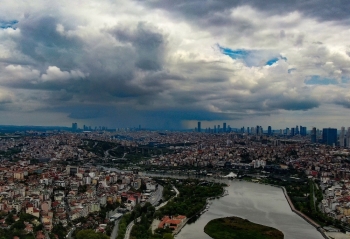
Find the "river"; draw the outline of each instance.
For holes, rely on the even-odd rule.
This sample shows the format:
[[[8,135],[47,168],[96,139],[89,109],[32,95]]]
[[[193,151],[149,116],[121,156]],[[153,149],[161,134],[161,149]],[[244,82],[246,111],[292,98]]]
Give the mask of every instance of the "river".
[[[313,239],[323,239],[320,233],[312,226],[296,214],[292,212],[281,189],[271,186],[247,182],[235,180],[226,182],[230,185],[226,188],[230,194],[222,198],[213,200],[208,211],[203,214],[196,222],[186,225],[176,237],[176,239],[212,239],[208,235],[204,233],[204,227],[210,220],[221,217],[236,216],[250,220],[252,222],[273,227],[283,232],[285,239],[298,239],[302,238]]]

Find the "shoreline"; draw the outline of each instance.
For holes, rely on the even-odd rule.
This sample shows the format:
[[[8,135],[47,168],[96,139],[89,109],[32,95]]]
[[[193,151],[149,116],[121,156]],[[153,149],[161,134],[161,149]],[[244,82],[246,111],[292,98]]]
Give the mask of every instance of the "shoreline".
[[[199,217],[204,213],[208,206],[209,205],[210,205],[209,201],[214,199],[218,197],[220,198],[225,196],[228,195],[226,190],[224,186],[223,189],[223,190],[222,194],[216,197],[211,197],[206,199],[206,203],[203,207],[198,213],[199,213]],[[182,225],[179,227],[181,228],[175,229],[176,231],[172,233],[174,234],[173,235],[175,236],[186,226],[188,221],[194,217],[198,215],[197,214],[191,217],[186,219]],[[228,187],[227,185],[226,187]]]
[[[274,186],[281,188],[288,203],[292,211],[302,218],[311,225],[315,227],[325,239],[329,239],[329,238],[325,233],[321,226],[318,224],[313,220],[301,212],[295,209],[294,205],[291,200],[285,188],[286,187],[280,186]]]
[[[325,233],[325,232],[319,224],[318,224],[310,218],[301,212],[295,209],[294,205],[289,197],[289,196],[286,190],[283,186],[274,185],[272,184],[264,183],[264,185],[273,186],[271,187],[281,188],[284,195],[286,199],[288,204],[293,212],[303,219],[308,223],[314,227],[316,228],[316,229],[325,239],[329,239],[329,238]],[[176,175],[166,175],[162,174],[164,175],[158,175],[156,176],[165,177],[176,177]],[[213,178],[207,179],[211,180],[210,179],[215,181],[217,180],[221,181],[222,179]],[[181,230],[187,223],[187,221],[181,228],[174,236],[178,234]],[[224,192],[228,190],[224,190],[223,194],[220,197],[219,195],[220,198],[227,195],[226,193]],[[185,177],[186,179],[186,175],[181,177]],[[252,182],[250,183],[254,183],[256,182]],[[199,211],[202,212],[202,211],[203,210]],[[248,182],[250,181],[245,181]]]

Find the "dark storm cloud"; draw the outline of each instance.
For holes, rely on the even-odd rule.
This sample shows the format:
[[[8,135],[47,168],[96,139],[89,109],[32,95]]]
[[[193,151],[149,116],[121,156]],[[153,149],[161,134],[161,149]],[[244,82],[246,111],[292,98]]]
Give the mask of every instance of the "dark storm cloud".
[[[60,34],[57,30],[57,24],[60,23],[57,18],[46,16],[31,16],[22,20],[17,24],[21,31],[21,37],[18,41],[18,47],[21,51],[24,54],[35,60],[39,64],[44,65],[49,64],[57,66],[62,69],[70,69],[75,66],[79,65],[79,57],[81,54],[81,50],[83,43],[78,37],[68,37]]]
[[[162,129],[167,129],[171,128],[178,129],[182,127],[181,122],[185,120],[217,120],[236,119],[240,117],[238,116],[228,114],[209,112],[204,110],[188,109],[165,109],[167,108],[156,110],[137,110],[130,108],[120,107],[116,108],[109,105],[92,105],[79,105],[56,108],[53,111],[66,112],[72,120],[77,120],[81,119],[86,120],[90,120],[107,118],[111,120],[115,119],[115,123],[121,123],[125,125],[137,125],[147,121],[147,127]],[[46,109],[46,110],[52,111],[52,109]]]
[[[271,109],[275,108],[276,109],[282,109],[291,111],[295,111],[302,110],[304,111],[319,107],[320,105],[321,104],[317,101],[313,99],[280,99],[275,101],[269,100],[267,103],[268,107]]]
[[[212,25],[219,26],[230,24],[231,20],[227,17],[229,14],[229,9],[241,6],[247,5],[265,12],[269,14],[286,14],[294,11],[298,11],[309,17],[314,17],[321,21],[326,20],[346,21],[350,19],[349,10],[350,12],[350,2],[346,0],[338,0],[334,1],[322,0],[291,0],[287,1],[273,0],[259,1],[261,0],[220,0],[216,1],[208,0],[195,0],[191,1],[183,0],[176,1],[168,0],[160,0],[156,1],[150,0],[141,1],[142,2],[153,8],[159,8],[168,10],[171,13],[179,14],[183,17],[194,20],[199,20],[199,23],[203,23],[200,19],[206,19],[204,23]]]
[[[79,107],[71,109],[69,115],[67,116],[73,119],[89,119],[100,118],[105,116],[109,114],[106,114],[111,111],[110,106],[109,109],[107,107],[95,106],[87,106],[89,107],[83,106],[85,107]]]
[[[227,82],[228,80],[228,78],[226,77],[216,76],[218,77],[201,77],[196,79],[197,82],[202,83],[218,83]]]
[[[111,31],[119,41],[129,43],[131,43],[134,48],[137,55],[137,59],[135,65],[139,68],[143,70],[151,70],[155,71],[157,70],[161,70],[164,58],[165,48],[165,41],[164,37],[161,33],[157,32],[157,29],[150,27],[146,23],[140,22],[135,30],[131,31],[127,28],[123,28],[119,27]]]
[[[62,112],[67,113],[69,118],[74,119],[95,119],[99,118],[108,117],[115,118],[121,115],[122,113],[125,114],[125,110],[121,108],[120,109],[116,109],[116,108],[108,104],[98,104],[88,103],[84,104],[78,103],[70,103],[72,104],[56,107],[48,107],[42,110],[45,112],[47,111],[52,112]]]
[[[54,81],[42,81],[39,79],[29,79],[25,81],[11,81],[2,84],[16,88],[58,91],[63,90],[68,93],[73,93],[76,97],[86,101],[102,100],[113,101],[110,97],[121,98],[134,98],[154,95],[163,91],[166,80],[180,80],[182,76],[159,71],[163,68],[166,41],[163,35],[155,28],[148,24],[142,23],[138,23],[134,30],[118,28],[113,29],[111,33],[120,41],[127,44],[120,46],[99,45],[87,51],[84,49],[86,42],[75,36],[68,37],[60,34],[57,30],[57,25],[61,22],[53,17],[41,17],[43,18],[24,19],[19,25],[21,32],[21,37],[17,45],[22,53],[36,60],[35,66],[44,74],[47,67],[51,65],[59,67],[61,71],[65,71],[74,70],[78,68],[90,74],[82,79],[73,79],[62,81],[58,80]],[[138,81],[132,82],[138,77],[134,74],[139,69],[147,71]]]
[[[220,120],[218,121],[230,120],[234,120],[241,119],[242,115],[230,114],[211,112],[206,110],[192,109],[165,109],[161,110],[142,112],[137,113],[141,113],[140,118],[144,119],[148,122],[153,122],[153,127],[157,128],[166,129],[173,128],[175,129],[182,128],[181,122],[186,121],[213,121]],[[158,119],[162,119],[161,121]]]
[[[345,108],[350,109],[350,102],[345,100],[338,100],[334,102],[335,104],[343,106]]]
[[[215,120],[224,120],[228,118],[230,118],[229,114],[210,112],[204,110],[188,109],[163,109],[163,110],[144,112],[144,115],[150,117],[160,118],[171,119],[175,121],[190,120],[206,120],[210,121]]]

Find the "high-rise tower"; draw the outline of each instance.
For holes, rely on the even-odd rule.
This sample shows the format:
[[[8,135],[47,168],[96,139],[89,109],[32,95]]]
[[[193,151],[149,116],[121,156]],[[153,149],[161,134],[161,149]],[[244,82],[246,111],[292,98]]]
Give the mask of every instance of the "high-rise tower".
[[[346,135],[346,144],[347,148],[350,148],[350,127],[348,127]]]
[[[323,143],[331,146],[335,146],[337,142],[337,129],[333,128],[324,128],[322,134]]]
[[[72,130],[75,131],[79,128],[78,127],[77,123],[72,123]]]
[[[316,131],[316,127],[313,127],[311,133],[311,143],[317,143],[316,140],[317,136],[316,138],[317,132]]]
[[[201,132],[201,122],[198,122],[198,124],[197,131],[200,132]]]
[[[345,127],[341,127],[341,129],[339,137],[339,145],[340,147],[344,147],[345,145]]]

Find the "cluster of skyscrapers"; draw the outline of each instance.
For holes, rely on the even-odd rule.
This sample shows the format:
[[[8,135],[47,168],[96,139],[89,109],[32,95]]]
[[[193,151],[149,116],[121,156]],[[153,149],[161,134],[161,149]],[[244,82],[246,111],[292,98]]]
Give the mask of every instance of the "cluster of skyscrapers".
[[[196,132],[215,133],[228,133],[230,132],[243,133],[251,135],[266,135],[270,136],[275,135],[287,137],[291,137],[299,135],[304,136],[310,135],[311,143],[319,143],[326,144],[332,146],[337,146],[350,148],[350,128],[349,126],[346,132],[345,127],[341,127],[340,133],[338,135],[338,130],[335,128],[323,128],[322,131],[313,127],[308,134],[307,127],[295,125],[296,127],[274,130],[269,125],[267,131],[264,131],[263,127],[258,125],[254,127],[243,127],[239,129],[235,128],[232,128],[228,125],[226,128],[226,123],[223,123],[222,128],[220,125],[216,125],[212,128],[207,128],[202,132],[201,122],[198,122],[197,126],[195,129]]]
[[[243,127],[239,129],[233,128],[232,128],[228,125],[225,123],[222,124],[222,128],[220,125],[216,125],[215,124],[213,128],[207,128],[203,131],[201,126],[201,122],[199,121],[196,128],[195,129],[196,132],[215,133],[225,133],[232,132],[241,133],[245,133],[253,135],[272,135],[278,133],[276,134],[285,135],[291,135],[289,136],[299,135],[306,136],[307,134],[307,128],[302,126],[300,126],[300,130],[299,131],[299,126],[294,127],[296,128],[290,128],[292,129],[287,128],[284,130],[281,129],[276,131],[277,130],[272,130],[272,126],[268,126],[268,129],[266,133],[263,128],[263,127],[258,125],[254,127],[246,127],[248,128]]]
[[[83,128],[81,129],[79,128],[77,123],[75,122],[73,123],[72,124],[72,131],[76,131],[81,130],[86,131],[101,130],[107,130],[109,129],[105,126],[98,126],[100,127],[95,126],[93,129],[91,126],[83,125]]]
[[[323,128],[322,133],[322,137],[319,137],[321,132],[314,127],[311,131],[310,133],[311,139],[311,143],[321,143],[333,146],[337,146],[350,148],[350,127],[348,127],[347,131],[345,131],[345,127],[341,127],[341,129],[338,138],[338,130],[335,128]]]
[[[209,128],[211,127],[205,129],[204,132],[207,133],[222,133],[231,132],[232,130],[230,126],[225,123],[223,123],[222,127],[222,129],[220,125],[213,125],[215,126],[213,128]],[[202,132],[201,122],[199,122],[198,121],[197,126],[195,129],[196,132]]]

